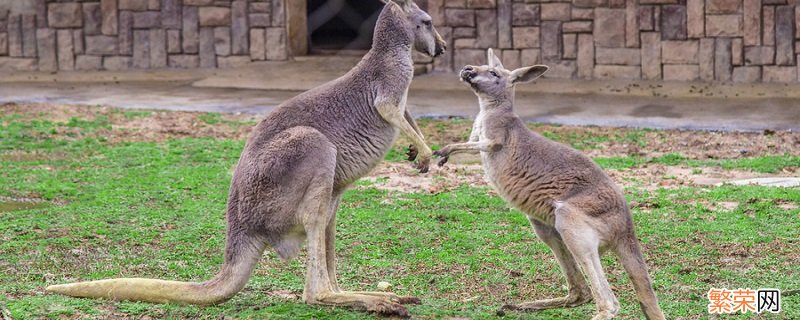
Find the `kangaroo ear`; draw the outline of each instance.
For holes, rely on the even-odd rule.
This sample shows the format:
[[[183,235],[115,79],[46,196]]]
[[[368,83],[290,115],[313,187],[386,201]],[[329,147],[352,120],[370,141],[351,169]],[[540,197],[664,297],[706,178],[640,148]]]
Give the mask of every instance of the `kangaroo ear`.
[[[380,0],[381,2],[386,3],[392,2],[400,6],[401,9],[405,12],[409,12],[413,3],[413,0]]]
[[[515,70],[511,72],[510,78],[512,83],[523,83],[532,81],[542,76],[545,72],[549,70],[549,67],[542,65],[533,65],[535,66],[523,67]]]
[[[495,56],[493,51],[490,47],[487,51],[487,55],[488,65],[493,68],[503,68],[502,62],[500,60],[497,56]]]

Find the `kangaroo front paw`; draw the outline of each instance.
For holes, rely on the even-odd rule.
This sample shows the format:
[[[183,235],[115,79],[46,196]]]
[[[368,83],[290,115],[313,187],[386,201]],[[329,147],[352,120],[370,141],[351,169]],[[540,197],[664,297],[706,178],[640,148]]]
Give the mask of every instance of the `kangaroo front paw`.
[[[419,171],[421,173],[427,173],[429,170],[429,164],[431,159],[430,156],[426,156],[428,157],[421,157],[417,160],[417,164],[416,167]]]
[[[418,154],[418,150],[417,150],[415,145],[411,144],[408,148],[408,150],[406,153],[408,162],[409,161],[414,161],[416,158]]]
[[[437,164],[440,167],[447,163],[449,159],[449,155],[450,153],[449,148],[446,147],[439,150],[438,150],[433,153],[434,156],[440,157],[440,159]]]
[[[419,298],[411,296],[398,296],[393,300],[397,302],[397,303],[404,304],[421,304],[421,300]]]

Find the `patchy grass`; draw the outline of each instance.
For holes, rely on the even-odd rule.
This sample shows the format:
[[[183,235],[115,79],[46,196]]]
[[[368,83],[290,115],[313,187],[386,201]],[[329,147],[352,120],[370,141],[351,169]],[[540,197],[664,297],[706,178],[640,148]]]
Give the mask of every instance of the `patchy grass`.
[[[202,307],[77,299],[43,293],[47,284],[128,276],[197,281],[210,278],[222,262],[224,210],[230,176],[244,143],[237,128],[253,121],[189,114],[202,134],[186,135],[167,132],[157,137],[116,130],[127,121],[157,121],[174,115],[98,111],[92,116],[70,115],[60,120],[18,112],[0,112],[0,199],[42,199],[45,205],[0,213],[0,312],[6,308],[14,319],[47,318],[253,318],[292,319],[301,318],[360,319],[373,316],[348,309],[305,305],[297,297],[303,292],[304,258],[282,262],[269,250],[245,289],[231,300],[218,306]],[[378,281],[392,282],[397,293],[421,297],[423,304],[408,307],[413,316],[429,320],[450,317],[494,318],[496,309],[504,303],[566,295],[565,282],[548,248],[534,236],[524,216],[509,207],[488,188],[463,185],[445,193],[408,193],[380,190],[364,179],[357,188],[346,193],[338,214],[337,241],[340,283],[349,290],[373,290]],[[707,319],[705,293],[710,287],[800,289],[800,190],[751,186],[647,188],[623,183],[662,307],[669,318]],[[781,153],[763,153],[753,157],[701,159],[679,152],[653,156],[605,154],[595,159],[606,168],[633,168],[654,165],[748,169],[763,172],[797,169],[798,157]],[[638,319],[642,316],[626,274],[611,256],[605,256],[604,264],[621,304],[620,319]],[[591,304],[572,309],[551,310],[532,314],[508,313],[505,318],[588,319],[595,308]],[[627,144],[661,131],[632,130],[604,139],[565,134],[562,139],[590,145],[598,143]],[[423,122],[428,140],[445,144],[437,135],[450,136],[451,122]],[[775,318],[800,318],[800,295],[783,297],[783,313]],[[208,129],[209,122],[232,129]],[[451,123],[457,128],[470,126],[462,120]],[[560,139],[560,127],[554,127],[553,137]],[[393,159],[401,159],[399,142]]]

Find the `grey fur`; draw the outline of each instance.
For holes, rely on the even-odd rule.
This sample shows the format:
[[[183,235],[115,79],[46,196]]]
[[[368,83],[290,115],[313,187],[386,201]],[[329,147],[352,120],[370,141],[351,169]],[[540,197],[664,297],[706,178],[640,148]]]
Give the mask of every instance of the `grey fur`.
[[[577,306],[595,299],[597,311],[594,319],[611,319],[619,311],[619,304],[610,288],[600,262],[600,254],[609,248],[615,251],[631,279],[641,306],[648,319],[665,319],[660,309],[636,238],[630,212],[622,192],[608,176],[585,155],[567,146],[547,139],[527,128],[525,124],[513,111],[514,84],[533,80],[547,71],[547,66],[532,66],[510,71],[505,69],[489,48],[488,55],[489,64],[482,66],[466,66],[461,73],[461,79],[469,84],[479,98],[481,109],[476,119],[469,142],[448,145],[434,154],[442,158],[438,164],[446,164],[449,155],[459,152],[480,153],[487,178],[503,198],[526,214],[536,233],[552,250],[568,280],[569,293],[566,297],[528,302],[516,305],[506,305],[503,309],[522,310],[538,310],[552,308]],[[581,274],[581,270],[589,279],[589,285]]]
[[[349,306],[386,314],[409,315],[401,303],[416,302],[415,298],[380,292],[347,292],[340,289],[336,280],[334,244],[335,236],[335,214],[341,195],[351,183],[366,174],[382,160],[400,131],[409,136],[414,143],[409,157],[417,159],[417,168],[425,173],[432,154],[421,133],[405,108],[406,95],[413,76],[412,48],[430,55],[438,55],[444,51],[444,42],[430,23],[430,16],[410,0],[396,0],[386,4],[377,21],[372,48],[354,68],[342,77],[286,101],[259,123],[248,140],[232,178],[227,209],[227,239],[223,267],[214,279],[203,283],[190,283],[149,279],[114,279],[47,287],[49,291],[84,297],[102,297],[119,300],[212,304],[225,301],[242,289],[267,244],[273,247],[282,258],[287,259],[296,255],[303,240],[308,240],[307,274],[303,298],[307,303]]]

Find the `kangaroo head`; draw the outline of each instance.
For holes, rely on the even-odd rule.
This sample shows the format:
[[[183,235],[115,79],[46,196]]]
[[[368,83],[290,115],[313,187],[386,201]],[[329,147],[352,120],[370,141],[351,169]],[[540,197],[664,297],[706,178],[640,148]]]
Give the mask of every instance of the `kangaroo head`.
[[[446,49],[446,43],[441,36],[436,30],[433,25],[431,17],[426,12],[419,8],[413,0],[380,0],[387,3],[391,2],[399,6],[405,15],[406,19],[407,27],[413,31],[414,37],[414,41],[413,48],[418,51],[427,55],[434,57],[441,55]]]
[[[511,71],[504,68],[499,58],[495,56],[492,49],[488,49],[487,53],[488,57],[488,64],[480,66],[467,65],[460,71],[460,80],[469,84],[474,93],[480,97],[494,98],[507,97],[509,98],[513,96],[513,88],[518,83],[523,83],[532,81],[544,74],[549,68],[544,65],[535,65],[516,69]]]

